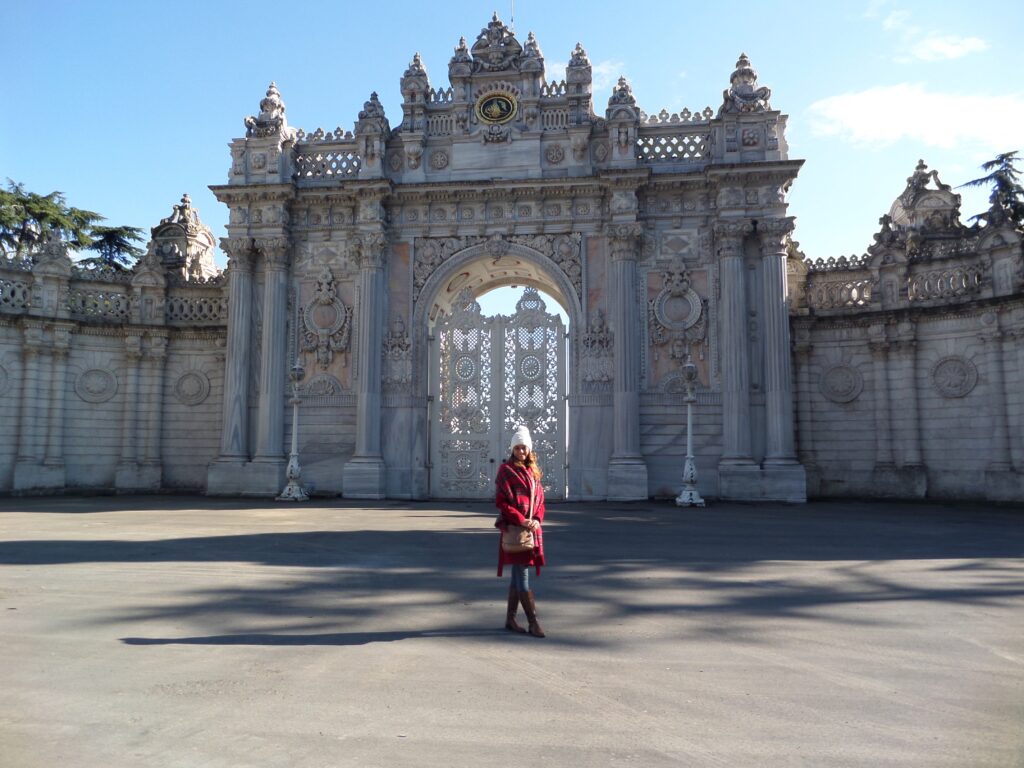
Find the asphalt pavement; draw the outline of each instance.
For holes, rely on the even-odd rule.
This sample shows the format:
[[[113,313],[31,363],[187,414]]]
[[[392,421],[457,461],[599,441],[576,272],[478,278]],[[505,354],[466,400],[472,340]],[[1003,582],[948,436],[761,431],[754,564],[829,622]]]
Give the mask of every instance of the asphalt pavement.
[[[3,768],[278,767],[640,766],[1005,768],[1024,765],[1024,510],[986,506],[857,502],[774,505],[713,504],[703,509],[680,509],[667,502],[550,505],[544,531],[549,564],[533,582],[545,640],[503,631],[507,579],[497,579],[494,507],[481,503],[385,502],[372,506],[339,499],[297,504],[182,496],[0,498],[0,764]]]

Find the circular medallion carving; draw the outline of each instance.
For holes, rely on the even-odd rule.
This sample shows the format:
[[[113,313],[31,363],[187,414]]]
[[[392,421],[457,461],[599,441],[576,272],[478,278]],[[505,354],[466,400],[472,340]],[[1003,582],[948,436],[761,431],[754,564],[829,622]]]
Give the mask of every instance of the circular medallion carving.
[[[455,458],[454,464],[455,472],[458,476],[465,478],[471,475],[473,470],[473,459],[467,454],[458,454]]]
[[[436,151],[432,153],[430,162],[433,169],[440,170],[446,168],[449,163],[449,159],[447,153],[443,151]]]
[[[978,374],[977,369],[972,362],[959,356],[949,356],[938,361],[933,367],[931,373],[934,385],[942,396],[948,398],[958,398],[963,397],[973,390],[977,382]]]
[[[77,377],[74,386],[76,394],[85,402],[96,403],[103,403],[114,397],[117,391],[117,380],[113,373],[104,369],[95,368],[84,371]]]
[[[565,156],[565,152],[562,146],[558,144],[552,144],[547,147],[545,151],[545,157],[550,164],[556,165],[561,163]]]
[[[702,310],[702,303],[698,294],[691,288],[687,288],[684,292],[664,290],[659,294],[655,303],[655,313],[659,322],[667,328],[673,330],[686,330],[695,324],[700,318]]]
[[[517,103],[515,97],[510,93],[500,92],[486,95],[479,99],[476,105],[476,113],[479,120],[485,124],[496,125],[508,122],[514,118],[517,110]]]
[[[522,359],[520,366],[520,372],[523,377],[528,380],[535,380],[541,375],[542,367],[540,360],[536,356],[530,355]]]
[[[196,405],[206,400],[210,391],[210,382],[206,375],[198,371],[188,371],[180,376],[174,386],[174,392],[179,401],[187,405]]]
[[[467,381],[472,379],[476,371],[476,365],[472,358],[466,356],[462,356],[455,362],[454,371],[460,380]]]
[[[828,400],[838,403],[845,403],[850,402],[857,398],[863,389],[863,377],[857,369],[845,364],[838,364],[827,369],[821,374],[820,389],[822,393]]]

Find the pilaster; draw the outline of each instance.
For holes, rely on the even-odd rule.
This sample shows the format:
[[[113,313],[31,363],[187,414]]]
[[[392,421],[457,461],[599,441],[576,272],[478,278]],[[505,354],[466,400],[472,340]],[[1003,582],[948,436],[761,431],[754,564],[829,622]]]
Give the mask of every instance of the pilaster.
[[[1004,360],[1004,335],[999,326],[998,315],[994,313],[988,313],[981,319],[987,326],[979,335],[979,339],[983,342],[986,356],[986,365],[992,393],[988,399],[991,417],[992,430],[989,462],[987,468],[988,472],[1009,472],[1012,468],[1012,459],[1010,447]]]
[[[129,491],[138,490],[138,410],[139,372],[142,356],[142,341],[140,335],[130,334],[125,339],[124,368],[125,387],[122,414],[122,423],[121,454],[115,476],[115,487],[121,491]]]
[[[53,342],[51,352],[51,382],[47,444],[44,465],[47,470],[48,486],[61,488],[65,485],[64,440],[65,402],[67,394],[67,362],[70,344],[71,325],[58,324],[53,330]]]

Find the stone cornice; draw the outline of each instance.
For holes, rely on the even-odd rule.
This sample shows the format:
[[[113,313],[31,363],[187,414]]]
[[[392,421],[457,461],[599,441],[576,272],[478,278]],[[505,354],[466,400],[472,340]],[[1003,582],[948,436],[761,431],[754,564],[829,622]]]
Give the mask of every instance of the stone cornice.
[[[250,184],[246,185],[213,185],[209,187],[219,202],[229,205],[235,205],[254,202],[286,202],[295,198],[297,193],[296,188],[290,184]]]
[[[795,178],[803,164],[805,160],[786,160],[784,161],[768,161],[745,163],[728,163],[708,165],[703,170],[703,177],[710,183],[733,182],[745,183],[762,181],[766,177],[776,176],[784,180]]]
[[[583,197],[601,197],[605,192],[606,187],[593,181],[567,180],[536,180],[482,181],[467,183],[423,184],[396,187],[386,204],[391,206],[415,203],[444,202],[485,202],[490,200],[528,197],[532,199]]]

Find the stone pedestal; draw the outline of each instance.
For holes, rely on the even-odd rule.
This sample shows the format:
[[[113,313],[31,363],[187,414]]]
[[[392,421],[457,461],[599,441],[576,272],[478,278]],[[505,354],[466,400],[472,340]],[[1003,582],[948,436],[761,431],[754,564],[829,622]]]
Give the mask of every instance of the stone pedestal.
[[[118,492],[139,492],[143,491],[154,492],[160,490],[162,478],[161,465],[131,462],[118,463],[115,475],[115,487]]]
[[[343,494],[344,498],[361,499],[385,499],[386,477],[386,469],[382,457],[355,457],[345,464],[343,471]]]
[[[794,503],[804,503],[807,499],[807,478],[803,466],[795,464],[759,467],[755,464],[741,465],[719,465],[719,480],[721,498],[738,501],[774,501]]]
[[[210,464],[207,477],[207,494],[223,496],[277,496],[286,482],[285,472],[287,464],[285,459],[268,461],[234,462],[227,460],[219,460]]]

